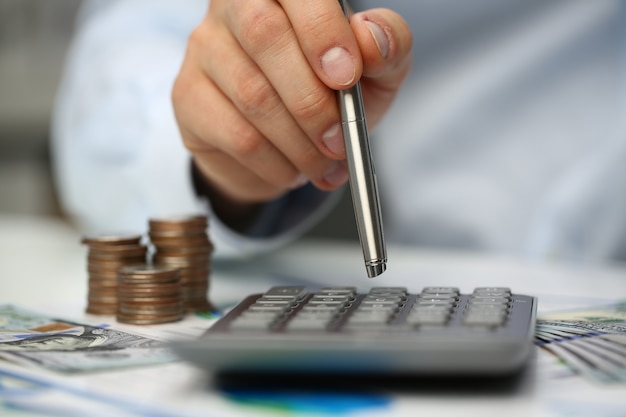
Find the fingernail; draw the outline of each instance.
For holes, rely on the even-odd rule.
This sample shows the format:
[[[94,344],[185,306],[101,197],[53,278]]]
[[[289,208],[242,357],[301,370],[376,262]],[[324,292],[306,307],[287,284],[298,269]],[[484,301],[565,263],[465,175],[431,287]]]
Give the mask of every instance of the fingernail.
[[[326,147],[334,154],[338,156],[343,156],[345,153],[345,149],[343,135],[340,123],[336,123],[331,126],[322,136],[322,140]]]
[[[300,173],[292,183],[291,185],[291,189],[297,189],[303,186],[309,182],[309,180],[304,174]]]
[[[365,23],[371,34],[377,46],[379,52],[383,58],[387,58],[389,51],[390,47],[389,40],[384,30],[377,24],[369,20],[365,20]]]
[[[329,78],[340,85],[348,85],[354,80],[356,72],[354,61],[352,57],[347,50],[341,47],[333,47],[324,54],[321,59],[321,64],[322,68]]]
[[[347,181],[348,177],[348,172],[347,167],[345,161],[335,161],[327,170],[324,176],[324,180],[333,186],[338,186],[343,185]]]

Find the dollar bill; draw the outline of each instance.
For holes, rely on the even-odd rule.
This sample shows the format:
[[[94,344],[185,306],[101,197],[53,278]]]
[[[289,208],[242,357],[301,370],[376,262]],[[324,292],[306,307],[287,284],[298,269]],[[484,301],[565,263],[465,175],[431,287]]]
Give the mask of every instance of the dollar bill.
[[[45,316],[11,305],[0,305],[0,357],[16,362],[61,372],[77,372],[103,370],[167,362],[176,359],[164,342],[108,328],[99,327]]]
[[[594,308],[546,314],[542,315],[537,323],[535,336],[537,345],[555,356],[563,363],[577,373],[595,382],[606,384],[626,384],[626,301],[617,304]]]

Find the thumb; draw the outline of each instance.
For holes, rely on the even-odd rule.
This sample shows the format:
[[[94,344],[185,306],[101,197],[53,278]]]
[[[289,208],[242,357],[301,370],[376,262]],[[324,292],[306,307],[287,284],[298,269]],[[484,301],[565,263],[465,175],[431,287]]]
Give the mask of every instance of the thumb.
[[[411,67],[411,57],[412,35],[407,23],[400,15],[389,9],[372,9],[351,15],[350,23],[360,49],[363,62],[363,75],[361,81],[368,119],[368,124],[373,127],[383,116],[409,72]]]

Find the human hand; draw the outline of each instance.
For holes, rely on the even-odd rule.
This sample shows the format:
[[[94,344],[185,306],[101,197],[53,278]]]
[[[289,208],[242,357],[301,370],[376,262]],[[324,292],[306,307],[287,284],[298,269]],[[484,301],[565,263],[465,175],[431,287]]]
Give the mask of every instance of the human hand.
[[[410,68],[411,33],[401,17],[388,9],[374,9],[352,15],[348,23],[337,0],[319,0],[312,2],[293,0],[212,0],[207,15],[190,36],[186,56],[172,92],[175,113],[183,139],[214,198],[221,199],[224,207],[244,207],[273,199],[309,181],[322,190],[332,190],[345,183],[348,175],[345,163],[345,152],[335,90],[349,88],[360,79],[369,128],[374,128],[388,109]]]

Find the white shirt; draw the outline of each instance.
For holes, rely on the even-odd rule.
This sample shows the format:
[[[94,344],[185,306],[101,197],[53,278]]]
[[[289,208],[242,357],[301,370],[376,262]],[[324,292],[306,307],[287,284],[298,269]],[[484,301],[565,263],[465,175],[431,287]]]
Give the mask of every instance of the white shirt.
[[[391,242],[485,250],[524,255],[594,261],[615,258],[626,259],[626,138],[622,118],[624,106],[624,10],[619,0],[578,0],[556,1],[504,0],[355,1],[356,8],[382,5],[398,10],[411,25],[414,35],[414,69],[385,122],[372,134],[373,150],[382,195],[386,237]],[[251,237],[234,233],[212,216],[209,203],[197,197],[190,180],[190,156],[181,143],[170,100],[171,86],[182,61],[188,35],[206,13],[206,1],[97,1],[85,4],[58,97],[53,128],[55,172],[63,205],[87,233],[146,230],[148,217],[208,211],[211,218],[210,234],[220,256],[271,250],[297,237],[328,211],[336,198],[308,187],[269,206],[261,221],[271,227]]]

